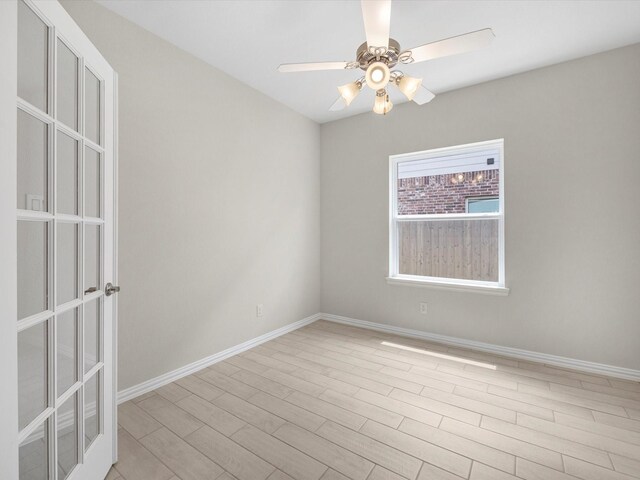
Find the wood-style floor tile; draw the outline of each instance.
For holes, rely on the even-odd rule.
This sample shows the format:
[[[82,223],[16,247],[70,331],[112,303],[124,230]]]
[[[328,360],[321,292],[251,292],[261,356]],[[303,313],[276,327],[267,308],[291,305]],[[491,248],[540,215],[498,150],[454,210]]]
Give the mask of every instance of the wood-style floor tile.
[[[286,401],[262,392],[260,392],[249,398],[248,402],[253,404],[279,417],[303,428],[309,431],[315,431],[326,419],[311,412]]]
[[[163,428],[152,433],[140,440],[142,444],[173,471],[178,475],[181,480],[214,480],[224,473],[223,469],[169,430],[165,428]]]
[[[628,480],[640,478],[640,383],[553,367],[324,321],[318,321],[123,403],[119,408],[119,463],[110,471],[108,480],[541,480]]]
[[[325,465],[274,437],[252,426],[247,426],[234,434],[231,438],[235,441],[276,467],[297,480],[317,480],[324,474],[327,469]]]
[[[395,448],[389,446],[381,442],[332,422],[326,422],[317,430],[317,434],[361,456],[398,474],[410,479],[415,479],[423,463],[415,457]]]
[[[578,429],[572,427],[527,416],[523,414],[518,414],[518,424],[528,428],[545,432],[555,436],[593,447],[594,448],[639,460],[640,460],[640,447],[623,441]]]
[[[399,426],[404,417],[402,415],[355,398],[334,391],[328,390],[319,396],[320,399],[363,416],[367,418],[391,427],[396,428]]]
[[[224,391],[216,387],[194,375],[190,375],[178,380],[175,383],[192,393],[208,401],[209,401],[223,394]]]
[[[228,393],[227,393],[213,400],[212,403],[241,419],[268,433],[272,433],[285,423],[283,419],[244,400]]]
[[[274,436],[295,448],[311,456],[340,473],[354,480],[365,480],[373,468],[373,463],[315,434],[290,424],[286,424],[274,433]]]
[[[203,423],[179,407],[162,396],[157,395],[144,400],[137,405],[156,420],[181,437],[185,436],[201,427]]]
[[[632,477],[622,473],[606,469],[590,463],[570,457],[564,457],[565,469],[566,473],[567,473],[583,480],[631,480],[638,477]]]
[[[320,399],[298,392],[294,392],[293,394],[286,398],[286,401],[339,424],[353,429],[358,430],[366,421],[365,417]]]
[[[570,456],[585,460],[602,466],[608,468],[612,467],[608,454],[604,451],[597,449],[543,432],[527,428],[487,417],[484,417],[481,423],[481,427],[488,430],[517,439]]]
[[[195,395],[193,395],[179,401],[176,405],[202,422],[212,427],[225,435],[230,436],[245,425],[246,423],[237,417],[231,414],[222,408],[218,407]]]
[[[440,428],[449,432],[492,447],[498,450],[502,450],[515,456],[531,460],[561,471],[563,468],[561,454],[517,439],[493,432],[456,420],[449,418],[444,418]]]
[[[515,459],[514,455],[473,440],[422,424],[411,419],[405,419],[400,427],[401,431],[438,446],[460,454],[470,459],[475,460],[509,473],[515,472]]]
[[[362,389],[354,397],[363,401],[380,407],[431,426],[438,426],[443,418],[442,415],[436,413],[383,395],[378,394]]]
[[[174,382],[163,386],[155,390],[155,392],[171,402],[174,403],[190,395],[190,392],[182,387],[176,382]]]
[[[613,454],[609,454],[613,463],[615,470],[633,477],[636,478],[640,478],[640,461],[617,455]]]
[[[118,433],[118,462],[116,466],[118,472],[127,480],[169,480],[175,474],[168,467],[128,433],[122,429]]]
[[[267,478],[274,472],[275,468],[268,463],[227,437],[207,426],[205,426],[184,438],[187,442],[235,477],[240,480],[263,480]]]
[[[118,421],[119,425],[126,429],[134,438],[139,439],[152,432],[162,427],[162,424],[154,419],[135,403],[131,401],[127,401],[118,406]]]
[[[515,480],[518,478],[516,476],[512,475],[477,462],[474,462],[472,467],[470,476],[468,480]]]

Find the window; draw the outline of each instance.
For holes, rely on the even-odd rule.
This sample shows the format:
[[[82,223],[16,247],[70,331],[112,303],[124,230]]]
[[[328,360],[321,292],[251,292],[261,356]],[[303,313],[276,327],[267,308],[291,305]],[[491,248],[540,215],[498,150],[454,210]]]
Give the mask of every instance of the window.
[[[503,140],[492,141],[400,155],[390,156],[390,256],[389,283],[418,284],[503,294],[507,293],[504,276],[504,205]]]

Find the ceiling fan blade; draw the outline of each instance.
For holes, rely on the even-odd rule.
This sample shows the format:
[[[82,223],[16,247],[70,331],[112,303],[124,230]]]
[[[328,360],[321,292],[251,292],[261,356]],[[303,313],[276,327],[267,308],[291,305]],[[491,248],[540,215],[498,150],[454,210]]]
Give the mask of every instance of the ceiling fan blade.
[[[410,49],[411,55],[413,62],[420,62],[448,56],[463,53],[481,48],[489,44],[495,37],[493,31],[489,28],[465,34],[430,43]]]
[[[361,0],[361,5],[367,42],[367,47],[384,47],[385,51],[388,47],[390,26],[391,0]]]
[[[412,100],[412,101],[418,104],[418,105],[422,105],[427,103],[431,101],[436,95],[422,85],[416,90],[416,92]]]
[[[346,104],[342,96],[340,96],[329,109],[331,111],[336,111],[343,110],[346,106]]]
[[[286,64],[282,64],[278,67],[278,71],[283,73],[298,72],[314,71],[329,70],[339,70],[347,68],[348,62],[318,62],[316,63],[308,63]]]

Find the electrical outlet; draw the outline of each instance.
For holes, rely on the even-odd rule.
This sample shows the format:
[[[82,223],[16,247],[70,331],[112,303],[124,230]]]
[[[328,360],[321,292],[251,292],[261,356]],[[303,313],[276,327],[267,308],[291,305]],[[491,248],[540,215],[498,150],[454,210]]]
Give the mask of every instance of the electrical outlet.
[[[258,317],[262,317],[263,315],[263,308],[264,310],[263,304],[258,304],[256,307],[256,316]]]
[[[424,315],[428,314],[427,313],[427,303],[423,302],[421,302],[420,305],[420,313]]]

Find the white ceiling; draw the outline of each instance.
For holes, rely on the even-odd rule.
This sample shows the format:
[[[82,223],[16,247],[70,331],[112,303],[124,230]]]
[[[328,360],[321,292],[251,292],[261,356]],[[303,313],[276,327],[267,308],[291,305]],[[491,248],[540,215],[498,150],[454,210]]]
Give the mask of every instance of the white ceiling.
[[[359,0],[301,0],[297,1],[221,0],[214,1],[170,0],[97,0],[104,6],[319,123],[330,121],[370,110],[373,104],[373,91],[367,89],[345,110],[333,113],[328,110],[338,96],[336,87],[360,77],[360,72],[347,70],[282,74],[275,70],[280,63],[323,61],[349,61],[354,59],[356,49],[365,39]],[[401,67],[407,74],[424,78],[424,85],[436,94],[462,87],[634,43],[640,42],[640,0],[569,1],[418,1],[396,0],[392,4],[391,35],[406,49],[444,38],[488,27],[493,28],[496,38],[490,47],[477,52]],[[395,104],[404,100],[396,90],[391,98]]]

